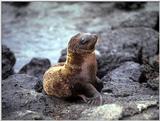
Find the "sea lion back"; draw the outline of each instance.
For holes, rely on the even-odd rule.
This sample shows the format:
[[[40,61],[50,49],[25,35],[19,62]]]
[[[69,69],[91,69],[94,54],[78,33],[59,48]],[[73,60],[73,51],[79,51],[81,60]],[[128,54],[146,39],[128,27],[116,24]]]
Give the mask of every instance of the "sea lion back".
[[[66,97],[71,96],[70,86],[69,86],[67,78],[65,78],[62,72],[63,69],[62,66],[54,66],[50,68],[45,72],[45,73],[43,77],[43,87],[46,93],[51,96],[62,97]],[[60,91],[61,90],[63,91]]]

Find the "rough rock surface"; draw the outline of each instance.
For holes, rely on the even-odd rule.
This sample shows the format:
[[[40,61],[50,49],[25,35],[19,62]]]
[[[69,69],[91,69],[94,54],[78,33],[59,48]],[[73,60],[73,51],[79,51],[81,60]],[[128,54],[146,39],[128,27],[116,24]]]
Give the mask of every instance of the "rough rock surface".
[[[120,96],[122,97],[129,96],[137,94],[146,95],[144,94],[149,94],[154,95],[155,92],[145,87],[145,85],[138,83],[141,82],[141,77],[142,73],[141,68],[139,64],[134,62],[125,62],[119,67],[110,72],[105,76],[101,80],[105,82],[105,87],[103,89],[104,92],[108,92],[113,94],[116,97]]]
[[[101,79],[104,75],[106,71],[107,72],[113,69],[118,66],[122,63],[126,61],[134,61],[140,63],[141,63],[142,59],[142,57],[151,57],[157,54],[158,48],[158,40],[159,40],[158,36],[158,32],[154,31],[153,29],[141,27],[137,27],[139,28],[123,28],[114,30],[107,33],[102,34],[102,39],[101,43],[97,46],[98,51],[99,51],[101,56],[98,59],[98,75]]]
[[[147,57],[155,56],[158,50],[158,40],[159,40],[158,36],[158,32],[153,30],[153,29],[141,27],[136,27],[138,28],[123,28],[114,30],[107,33],[102,34],[102,41],[99,46],[98,48],[100,52],[107,52],[108,49],[115,49],[119,52],[120,51],[124,51],[137,54],[136,53],[137,51],[138,50],[142,48],[142,54]],[[103,48],[106,47],[106,49]]]
[[[43,94],[35,92],[34,87],[38,80],[36,77],[34,77],[24,74],[16,74],[11,76],[5,80],[3,80],[2,87],[2,118],[5,119],[11,120],[22,119],[46,119],[46,117],[47,116],[41,115],[45,113],[46,107],[48,104],[52,111],[53,105],[55,103],[51,103],[47,102],[50,101],[50,98],[46,98]]]
[[[4,80],[2,82],[2,119],[11,120],[18,120],[23,119],[34,120],[39,119],[37,120],[57,119],[76,119],[79,117],[79,113],[81,112],[88,107],[87,105],[69,102],[64,100],[52,97],[50,97],[41,93],[37,93],[34,89],[34,87],[38,80],[38,78],[24,74],[15,74]],[[70,115],[67,114],[69,113]]]
[[[140,9],[144,7],[145,3],[146,2],[117,2],[116,4],[115,2],[115,7],[119,8],[120,9],[127,10],[131,10]]]
[[[42,92],[43,88],[43,76],[45,72],[51,65],[50,61],[48,60],[50,59],[42,58],[32,58],[30,62],[22,67],[19,72],[21,74],[27,74],[31,76],[34,76],[38,78],[38,80],[35,86],[35,90],[38,92]]]
[[[13,67],[16,61],[15,55],[14,54],[6,45],[2,45],[2,79],[6,79],[6,78],[14,73],[14,68]]]
[[[159,78],[160,80],[159,76],[154,79],[151,79],[147,80],[147,82],[148,86],[155,90],[159,89]]]
[[[100,106],[92,109],[88,109],[82,112],[82,118],[80,119],[85,120],[115,120],[120,118],[121,116],[122,111],[122,107],[116,104],[105,104],[107,105]]]
[[[130,119],[156,119],[154,120],[159,119],[158,112],[158,102],[155,100],[151,101],[134,101],[126,103],[119,102],[112,104],[106,104],[102,106],[97,107],[93,107],[85,110],[81,113],[81,120],[107,120]],[[155,114],[151,113],[147,113],[152,109],[153,106],[156,109]],[[141,118],[139,116],[140,112],[141,114],[143,111],[143,114]]]
[[[143,73],[143,77],[146,81],[148,86],[154,90],[158,90],[159,88],[159,56],[157,55],[155,56],[154,56],[144,60],[142,67]]]
[[[114,30],[116,28],[133,27],[144,27],[156,29],[158,21],[160,20],[158,20],[159,16],[159,12],[157,11],[141,11],[143,12],[139,12],[135,13],[127,18],[127,19],[120,22],[119,25],[115,26],[113,26]],[[153,19],[150,19],[151,18]]]

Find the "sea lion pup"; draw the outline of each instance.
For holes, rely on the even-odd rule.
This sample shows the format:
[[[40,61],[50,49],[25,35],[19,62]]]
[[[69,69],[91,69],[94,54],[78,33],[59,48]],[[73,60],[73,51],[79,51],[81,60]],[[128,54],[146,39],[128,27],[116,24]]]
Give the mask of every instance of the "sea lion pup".
[[[102,103],[102,97],[100,93],[98,92],[103,88],[103,84],[100,79],[96,78],[97,66],[96,58],[94,50],[95,50],[95,45],[97,41],[98,37],[97,35],[88,33],[80,33],[72,37],[68,44],[67,54],[67,58],[65,63],[62,63],[49,68],[45,73],[43,77],[43,85],[44,91],[48,94],[46,95],[54,96],[62,98],[63,97],[73,97],[77,96],[81,97],[84,101],[90,104],[101,105]]]

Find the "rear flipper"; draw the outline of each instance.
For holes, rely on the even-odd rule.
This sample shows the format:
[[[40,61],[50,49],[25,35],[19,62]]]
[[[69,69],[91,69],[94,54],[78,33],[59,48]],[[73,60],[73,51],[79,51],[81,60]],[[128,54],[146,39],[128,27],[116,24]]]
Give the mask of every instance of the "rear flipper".
[[[93,85],[89,83],[78,83],[76,84],[75,84],[74,88],[79,97],[81,97],[84,101],[85,102],[92,105],[102,105],[102,100],[103,102],[102,97],[101,95]]]

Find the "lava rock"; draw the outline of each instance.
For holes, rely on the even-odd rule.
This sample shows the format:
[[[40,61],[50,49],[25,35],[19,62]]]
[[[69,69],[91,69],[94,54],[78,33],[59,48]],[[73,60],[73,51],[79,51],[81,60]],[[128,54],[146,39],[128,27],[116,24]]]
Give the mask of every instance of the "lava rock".
[[[128,11],[129,10],[134,10],[143,8],[146,2],[116,2],[115,5],[116,8]]]
[[[23,7],[27,7],[30,3],[31,2],[9,2],[9,4],[15,7],[19,8]]]
[[[112,120],[125,119],[127,117],[131,117],[137,114],[144,117],[144,113],[143,112],[144,110],[149,111],[153,106],[157,108],[151,109],[155,112],[158,112],[158,102],[157,100],[153,100],[151,101],[132,101],[127,103],[123,102],[117,102],[113,104],[107,104],[97,107],[92,107],[83,111],[80,118],[82,120]],[[155,115],[149,114],[148,114],[146,119],[151,119],[155,118]],[[136,118],[134,119],[138,119],[140,118]]]
[[[109,93],[116,97],[125,97],[133,95],[140,94],[144,95],[147,94],[154,95],[155,93],[155,92],[148,88],[147,89],[145,85],[139,83],[140,81],[142,72],[140,64],[133,62],[125,62],[119,67],[110,72],[102,78],[102,81],[105,82],[103,90],[103,92],[108,92],[109,89]]]
[[[146,80],[147,80],[148,85],[153,89],[158,89],[159,81],[158,82],[159,78],[158,80],[159,76],[159,56],[156,55],[156,56],[151,57],[147,59],[146,58],[144,62],[143,60],[142,71],[143,69],[143,75],[145,79]]]
[[[107,33],[103,33],[101,36],[102,40],[97,47],[96,47],[99,52],[101,56],[98,59],[98,77],[101,78],[109,71],[117,67],[122,63],[126,61],[132,61],[140,63],[142,63],[142,57],[151,57],[155,55],[156,55],[158,48],[158,32],[153,30],[153,29],[141,27],[136,27],[138,28],[124,28],[113,30]]]
[[[121,117],[122,109],[123,109],[122,106],[121,106],[117,104],[107,104],[105,105],[93,108],[88,109],[84,111],[83,111],[81,115],[82,115],[80,119],[83,120],[115,120],[120,118]]]
[[[36,77],[34,77],[24,74],[16,74],[11,76],[2,82],[2,119],[12,120],[25,119],[44,119],[47,115],[44,114],[47,107],[46,105],[49,105],[49,108],[52,112],[53,110],[53,104],[54,106],[53,100],[40,93],[35,92],[34,87],[38,80]]]
[[[13,67],[16,61],[15,55],[14,54],[6,45],[2,45],[2,79],[5,79],[9,76],[13,74],[14,74],[14,70]]]
[[[30,62],[22,67],[19,72],[21,74],[26,74],[37,77],[38,79],[37,83],[35,84],[34,88],[36,91],[37,92],[42,92],[43,90],[43,76],[45,72],[51,65],[50,61],[48,60],[50,59],[42,58],[33,58]]]
[[[132,53],[126,52],[119,52],[116,50],[110,50],[112,51],[108,51],[104,53],[101,53],[99,57],[97,57],[98,70],[97,75],[100,79],[101,78],[105,75],[110,71],[111,71],[116,68],[120,66],[123,62],[132,61],[138,62],[138,57],[136,57],[136,55]]]
[[[148,86],[152,88],[154,90],[158,90],[159,88],[159,75],[157,78],[153,79],[151,79],[147,80],[147,82]]]
[[[134,116],[126,117],[123,118],[123,120],[159,120],[159,111],[157,107],[153,107],[155,108],[150,108],[147,110],[139,114],[135,114]]]
[[[51,66],[51,64],[49,60],[50,59],[42,58],[32,58],[30,62],[22,67],[19,72],[21,74],[26,74],[37,77],[37,79],[38,77],[41,81],[43,77],[43,75],[47,69]]]
[[[148,61],[149,65],[153,67],[155,70],[155,71],[159,72],[159,55],[155,55],[155,56],[149,58]]]
[[[145,57],[150,57],[155,56],[158,50],[158,44],[159,38],[158,32],[153,30],[154,29],[142,27],[138,27],[136,28],[123,28],[114,30],[107,33],[103,33],[102,36],[102,40],[98,47],[96,48],[102,53],[104,53],[108,51],[109,50],[114,50],[114,49],[118,51],[119,52],[124,51],[137,54],[138,50],[142,49],[142,55],[147,56]]]
[[[145,119],[149,120],[149,119],[151,120],[159,118],[158,114],[157,116],[159,108],[158,105],[158,100],[152,100],[150,101],[140,101],[130,102],[126,105],[124,105],[122,116],[122,118],[120,119],[125,120],[133,119],[136,120],[141,120],[139,119],[143,120]],[[154,112],[155,114],[152,113]]]
[[[159,16],[159,12],[157,11],[141,11],[143,12],[138,12],[128,17],[127,19],[120,22],[119,25],[115,26],[113,26],[114,30],[116,28],[131,27],[146,27],[156,29]]]
[[[43,114],[35,112],[36,111],[26,110],[21,110],[23,111],[18,111],[12,112],[12,113],[8,115],[9,116],[2,119],[4,120],[52,120],[52,118],[45,116]]]

